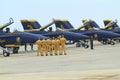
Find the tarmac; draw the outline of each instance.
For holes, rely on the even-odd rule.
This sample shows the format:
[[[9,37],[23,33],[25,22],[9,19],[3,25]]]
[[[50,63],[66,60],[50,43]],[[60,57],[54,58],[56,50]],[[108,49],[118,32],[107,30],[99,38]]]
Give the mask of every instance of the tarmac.
[[[92,51],[89,47],[89,49],[85,49],[82,47],[75,47],[75,45],[67,45],[67,55],[60,55],[54,56],[56,55],[50,56],[51,55],[45,56],[39,56],[35,55],[37,54],[36,46],[34,44],[34,49],[32,52],[28,46],[28,51],[25,52],[23,47],[20,48],[19,54],[12,54],[8,57],[2,57],[4,56],[0,55],[0,80],[41,80],[120,80],[120,43],[118,43],[114,45],[102,45],[102,44],[97,42],[97,43],[94,44],[94,48]]]

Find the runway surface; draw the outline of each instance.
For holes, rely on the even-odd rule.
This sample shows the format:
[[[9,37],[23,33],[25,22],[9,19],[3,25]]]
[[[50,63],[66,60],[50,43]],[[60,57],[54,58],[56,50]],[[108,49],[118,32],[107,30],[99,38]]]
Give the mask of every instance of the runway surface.
[[[0,80],[41,80],[51,80],[55,79],[60,80],[70,80],[68,79],[75,80],[119,80],[120,78],[120,43],[117,44],[112,46],[113,45],[103,45],[99,43],[96,43],[93,50],[89,49],[86,49],[79,47],[76,48],[75,45],[67,45],[67,55],[47,56],[36,56],[36,46],[34,46],[34,50],[30,52],[30,48],[27,52],[24,51],[24,47],[21,47],[19,53],[20,54],[11,54],[11,56],[9,57],[2,57],[4,56],[0,55]]]

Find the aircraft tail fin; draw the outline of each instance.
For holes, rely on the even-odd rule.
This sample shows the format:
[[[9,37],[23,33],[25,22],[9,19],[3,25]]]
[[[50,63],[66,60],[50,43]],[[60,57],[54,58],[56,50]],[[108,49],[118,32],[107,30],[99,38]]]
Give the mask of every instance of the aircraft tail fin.
[[[56,28],[66,29],[70,29],[74,28],[71,23],[67,20],[56,20],[58,19],[54,20],[54,21]]]
[[[77,28],[77,30],[85,29],[86,30],[88,26],[86,25],[89,25],[88,21],[85,19],[82,20],[83,25]]]
[[[34,29],[38,29],[42,26],[35,20],[21,20],[21,24],[23,25],[24,30],[30,30]]]
[[[105,29],[114,29],[119,27],[117,23],[117,21],[107,20],[103,20],[105,27]]]
[[[94,28],[100,28],[98,24],[93,20],[88,20],[90,21],[90,25]]]
[[[104,26],[105,26],[112,21],[110,20],[103,20],[104,24]]]
[[[100,28],[98,24],[93,20],[87,20],[89,21],[85,20],[82,20],[84,29],[87,30],[89,30],[95,28]]]

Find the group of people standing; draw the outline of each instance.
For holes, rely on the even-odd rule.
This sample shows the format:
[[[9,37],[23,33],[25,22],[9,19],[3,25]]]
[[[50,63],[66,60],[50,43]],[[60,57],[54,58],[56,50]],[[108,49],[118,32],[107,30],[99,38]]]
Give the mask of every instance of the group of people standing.
[[[64,55],[62,54],[66,55],[66,37],[65,39],[63,34],[62,36],[58,36],[58,38],[54,38],[54,36],[51,40],[50,38],[41,40],[40,39],[36,41],[36,44],[38,49],[37,56],[42,56],[47,55],[45,56],[52,55],[50,56],[55,55]]]

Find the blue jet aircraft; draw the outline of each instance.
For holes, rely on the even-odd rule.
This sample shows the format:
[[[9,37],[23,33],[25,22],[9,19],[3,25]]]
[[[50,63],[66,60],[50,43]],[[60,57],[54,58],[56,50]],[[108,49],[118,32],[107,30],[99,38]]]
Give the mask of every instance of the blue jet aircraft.
[[[105,26],[104,27],[106,28],[100,28],[100,26],[93,20],[88,20],[87,23],[89,25],[86,25],[86,30],[87,28],[91,29],[89,28],[93,29],[95,29],[93,28],[106,31],[110,31],[115,33],[120,34],[120,28],[117,23],[117,19],[116,21],[109,20],[105,20],[103,21]],[[118,40],[116,39],[120,40],[119,38],[120,37],[116,38],[113,40]],[[103,43],[106,44],[106,42]],[[89,26],[90,26],[91,27],[89,27]],[[108,42],[109,44],[109,41]]]
[[[37,41],[35,40],[42,39],[48,38],[47,37],[40,35],[30,33],[24,32],[10,33],[7,32],[7,33],[3,31],[4,28],[13,23],[13,20],[11,19],[9,20],[11,21],[1,26],[0,27],[0,47],[3,51],[3,56],[7,57],[8,55],[9,57],[10,53],[8,49],[7,48],[14,50],[13,51],[13,53],[17,53],[19,49],[19,46],[24,45],[27,43],[34,43]]]

